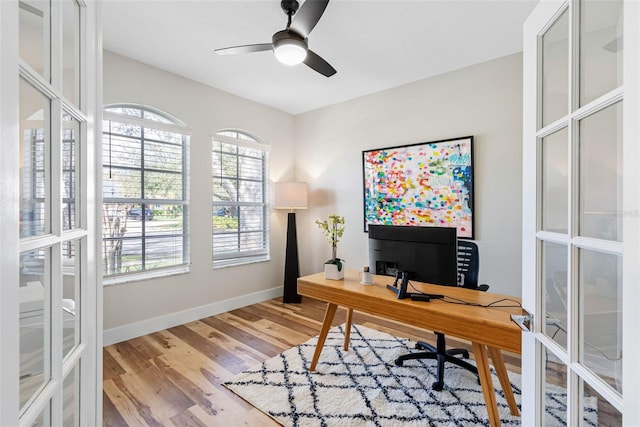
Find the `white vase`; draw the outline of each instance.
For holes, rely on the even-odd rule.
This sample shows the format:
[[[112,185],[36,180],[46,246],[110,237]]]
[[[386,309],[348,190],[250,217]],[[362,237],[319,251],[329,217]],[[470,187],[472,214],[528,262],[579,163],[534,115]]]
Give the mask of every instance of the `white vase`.
[[[335,264],[324,264],[324,273],[325,279],[336,280],[341,280],[344,278],[345,264],[343,260],[342,267],[340,271],[338,271],[338,266]]]

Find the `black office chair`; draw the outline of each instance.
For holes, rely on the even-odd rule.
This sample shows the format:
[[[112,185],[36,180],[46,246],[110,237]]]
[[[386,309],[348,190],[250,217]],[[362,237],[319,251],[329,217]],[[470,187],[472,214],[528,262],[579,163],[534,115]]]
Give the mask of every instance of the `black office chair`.
[[[449,362],[468,370],[478,375],[477,368],[464,360],[456,356],[460,355],[465,359],[469,359],[469,352],[465,349],[446,349],[445,337],[443,333],[435,332],[437,339],[436,347],[425,342],[419,341],[415,344],[417,349],[426,351],[415,353],[411,353],[399,356],[395,361],[396,366],[402,366],[405,360],[422,359],[433,359],[437,360],[437,381],[432,384],[432,389],[439,391],[444,387],[444,370],[445,362]],[[458,240],[458,285],[465,288],[475,289],[481,291],[487,291],[489,286],[485,284],[478,286],[479,254],[477,245],[473,242],[465,240]]]

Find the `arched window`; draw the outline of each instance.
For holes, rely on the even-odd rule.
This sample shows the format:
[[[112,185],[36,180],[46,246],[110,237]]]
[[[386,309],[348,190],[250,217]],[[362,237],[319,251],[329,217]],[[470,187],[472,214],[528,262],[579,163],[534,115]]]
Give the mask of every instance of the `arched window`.
[[[212,143],[212,180],[213,188],[212,213],[213,233],[212,240],[214,267],[269,260],[267,199],[268,153],[269,145],[260,142],[249,134],[234,130],[225,130],[215,134]]]
[[[129,277],[134,274],[169,274],[176,271],[186,271],[189,261],[188,206],[188,162],[189,136],[184,123],[164,112],[145,106],[119,104],[106,106],[104,110],[103,134],[103,270],[105,278]]]

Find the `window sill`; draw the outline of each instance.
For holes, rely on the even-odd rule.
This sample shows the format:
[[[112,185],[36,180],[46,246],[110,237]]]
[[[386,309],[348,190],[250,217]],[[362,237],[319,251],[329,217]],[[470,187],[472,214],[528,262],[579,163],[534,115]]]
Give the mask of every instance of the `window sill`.
[[[188,264],[177,267],[169,268],[155,271],[143,272],[107,278],[103,278],[103,285],[108,286],[141,281],[167,277],[189,273],[190,271]]]
[[[238,258],[226,259],[213,262],[213,270],[219,269],[238,266],[257,263],[270,261],[270,257],[267,255],[261,255],[261,256]]]

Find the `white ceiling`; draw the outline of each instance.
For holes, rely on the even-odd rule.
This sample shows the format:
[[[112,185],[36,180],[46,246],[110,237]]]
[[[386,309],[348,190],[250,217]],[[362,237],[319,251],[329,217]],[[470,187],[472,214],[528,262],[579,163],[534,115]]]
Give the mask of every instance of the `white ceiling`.
[[[537,2],[531,0],[331,0],[322,18],[309,37],[309,48],[321,56],[337,70],[337,74],[328,79],[302,64],[292,67],[279,64],[270,51],[232,56],[219,56],[213,49],[246,44],[270,42],[272,34],[286,27],[286,16],[281,9],[279,0],[106,0],[102,3],[104,48],[185,77],[293,114],[298,114],[513,53],[522,51],[522,24]]]

